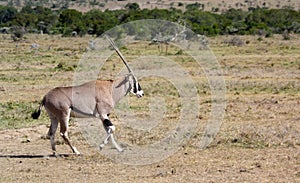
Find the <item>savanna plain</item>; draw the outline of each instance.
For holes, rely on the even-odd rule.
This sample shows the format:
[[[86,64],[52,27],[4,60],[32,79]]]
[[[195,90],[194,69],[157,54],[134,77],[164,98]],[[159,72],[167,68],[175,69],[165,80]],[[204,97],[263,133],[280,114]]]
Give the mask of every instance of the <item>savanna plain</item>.
[[[46,136],[50,122],[44,110],[39,120],[32,120],[30,114],[36,109],[44,94],[54,87],[72,85],[75,73],[84,54],[90,51],[89,42],[96,38],[88,36],[68,38],[59,36],[27,34],[22,41],[14,42],[9,35],[0,35],[0,141],[0,182],[300,182],[300,35],[291,35],[290,40],[284,40],[281,35],[274,35],[269,38],[254,36],[238,36],[245,43],[241,46],[232,46],[227,44],[234,36],[221,36],[209,38],[209,45],[222,69],[226,85],[226,109],[220,130],[210,145],[204,149],[200,149],[198,145],[210,115],[212,103],[210,87],[205,74],[201,67],[183,51],[174,45],[169,45],[166,54],[164,45],[160,51],[157,45],[151,45],[147,42],[139,42],[122,47],[121,51],[130,63],[141,56],[156,55],[172,60],[184,68],[194,81],[197,91],[200,109],[195,119],[197,127],[189,139],[179,147],[175,153],[163,160],[142,165],[133,165],[116,162],[103,155],[86,140],[77,122],[71,118],[69,134],[70,138],[82,155],[73,155],[60,136],[56,136],[57,152],[63,155],[55,157],[51,155],[50,143]],[[139,131],[131,129],[113,112],[110,117],[117,128],[115,135],[119,142],[136,146],[150,144],[161,139],[178,121],[181,108],[178,92],[171,82],[161,77],[146,77],[138,79],[145,93],[145,97],[138,99],[133,96],[127,96],[128,104],[135,113],[136,119],[151,119],[150,106],[153,97],[164,98],[165,107],[162,121],[149,131]],[[99,79],[114,79],[124,65],[114,53],[99,70]],[[105,148],[113,148],[109,143]],[[124,106],[117,106],[119,111]]]

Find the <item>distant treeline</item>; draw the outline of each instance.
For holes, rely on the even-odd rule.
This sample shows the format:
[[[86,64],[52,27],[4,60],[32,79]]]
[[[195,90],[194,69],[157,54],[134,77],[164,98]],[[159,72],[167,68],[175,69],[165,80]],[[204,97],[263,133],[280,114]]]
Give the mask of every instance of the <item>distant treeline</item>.
[[[107,10],[103,12],[99,10],[93,10],[83,13],[73,9],[69,9],[53,10],[39,6],[35,7],[25,6],[19,12],[16,8],[7,6],[0,6],[0,26],[2,33],[16,27],[21,27],[25,32],[37,33],[41,32],[49,34],[61,34],[68,37],[74,33],[81,36],[87,34],[100,35],[106,31],[118,25],[136,20],[145,19],[161,19],[176,22],[184,22],[186,26],[198,34],[202,34],[207,36],[211,36],[229,34],[243,35],[258,34],[264,36],[269,36],[273,34],[281,34],[286,32],[300,34],[300,12],[289,8],[282,9],[250,8],[248,12],[237,9],[231,9],[221,14],[209,12],[205,12],[201,10],[196,6],[191,6],[185,11],[177,9],[140,9],[137,3],[132,3],[127,5],[125,10]]]

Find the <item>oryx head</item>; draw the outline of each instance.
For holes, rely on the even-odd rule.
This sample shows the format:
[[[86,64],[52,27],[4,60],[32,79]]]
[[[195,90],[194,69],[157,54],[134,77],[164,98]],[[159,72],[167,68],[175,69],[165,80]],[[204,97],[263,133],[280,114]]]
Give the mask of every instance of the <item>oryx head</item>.
[[[111,45],[115,50],[122,60],[129,72],[128,79],[129,79],[130,87],[130,92],[137,96],[139,98],[145,95],[144,94],[144,93],[138,82],[137,78],[134,75],[125,58],[119,50],[117,46],[115,44],[113,40],[107,35],[105,35],[105,36]]]

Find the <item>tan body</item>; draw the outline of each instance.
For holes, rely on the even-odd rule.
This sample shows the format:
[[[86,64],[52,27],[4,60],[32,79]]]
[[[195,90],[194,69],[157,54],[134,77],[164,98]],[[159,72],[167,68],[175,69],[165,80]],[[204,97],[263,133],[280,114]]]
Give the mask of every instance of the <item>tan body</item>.
[[[46,94],[44,98],[45,105],[45,109],[52,114],[54,114],[58,118],[64,116],[68,109],[72,108],[72,117],[95,117],[103,119],[103,115],[109,114],[119,100],[129,92],[123,90],[125,89],[121,87],[117,88],[116,84],[120,83],[120,80],[112,81],[105,81],[97,80],[95,81],[91,81],[82,85],[78,86],[70,87],[58,87],[53,89]]]
[[[117,149],[118,151],[122,151],[121,147],[114,140],[112,133],[115,129],[114,125],[109,120],[108,116],[115,106],[127,93],[131,91],[139,97],[143,96],[143,92],[140,88],[137,92],[133,92],[133,88],[139,86],[135,77],[131,74],[113,81],[111,80],[106,81],[98,80],[88,82],[79,86],[65,87],[58,87],[51,90],[45,95],[38,111],[33,113],[32,117],[36,119],[39,117],[42,106],[44,106],[50,118],[51,123],[48,135],[50,137],[52,149],[55,154],[56,151],[54,139],[58,124],[60,124],[60,133],[63,138],[70,147],[74,153],[79,154],[76,148],[72,146],[68,137],[68,124],[70,116],[77,117],[92,117],[99,118],[103,123],[105,129],[108,135],[104,142],[105,145],[110,137],[113,144]]]

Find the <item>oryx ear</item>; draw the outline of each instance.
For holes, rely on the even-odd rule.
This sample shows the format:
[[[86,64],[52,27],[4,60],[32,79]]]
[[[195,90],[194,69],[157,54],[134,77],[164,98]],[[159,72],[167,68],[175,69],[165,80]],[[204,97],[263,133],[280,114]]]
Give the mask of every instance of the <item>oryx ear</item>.
[[[129,76],[125,76],[124,80],[117,85],[116,88],[118,88],[129,81],[130,83],[130,79]]]

